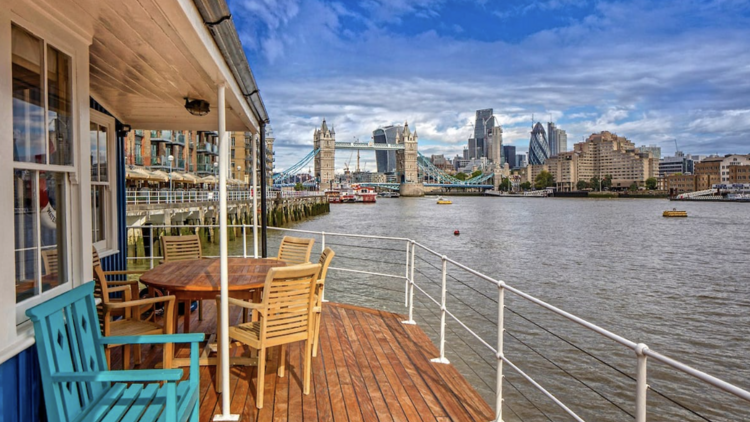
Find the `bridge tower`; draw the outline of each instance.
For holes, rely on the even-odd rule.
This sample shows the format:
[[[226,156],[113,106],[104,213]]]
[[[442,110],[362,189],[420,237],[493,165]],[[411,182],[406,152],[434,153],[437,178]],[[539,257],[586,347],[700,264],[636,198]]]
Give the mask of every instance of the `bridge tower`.
[[[419,181],[417,160],[418,154],[418,136],[416,130],[412,133],[409,128],[408,122],[405,122],[403,129],[397,136],[396,143],[404,145],[404,149],[397,151],[397,165],[396,171],[400,178],[400,193],[404,196],[424,196],[424,185]]]
[[[335,162],[335,131],[333,125],[329,131],[325,118],[324,118],[320,129],[316,129],[314,133],[314,149],[320,149],[319,153],[314,157],[314,173],[316,178],[319,182],[321,189],[331,188],[334,180]]]

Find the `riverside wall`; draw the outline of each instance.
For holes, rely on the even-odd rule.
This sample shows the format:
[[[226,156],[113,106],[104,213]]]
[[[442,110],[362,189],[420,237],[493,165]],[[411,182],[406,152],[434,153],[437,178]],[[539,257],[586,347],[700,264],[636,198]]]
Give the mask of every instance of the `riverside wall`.
[[[128,228],[128,257],[148,257],[152,247],[154,256],[161,256],[160,237],[164,235],[179,235],[198,234],[202,243],[218,243],[219,227],[200,227],[196,228],[188,226],[207,226],[218,225],[219,207],[218,202],[187,202],[187,203],[131,204],[127,205],[127,216],[128,226],[143,226],[144,228]],[[282,198],[280,194],[275,198],[267,198],[267,221],[269,226],[281,226],[310,217],[331,212],[329,203],[325,195]],[[228,201],[227,206],[228,240],[232,241],[238,238],[242,239],[243,228],[230,226],[253,225],[256,217],[260,225],[260,205],[256,213],[253,212],[251,201]],[[246,228],[246,233],[251,232],[251,228]],[[176,226],[168,228],[158,226]],[[157,227],[145,228],[151,225]]]

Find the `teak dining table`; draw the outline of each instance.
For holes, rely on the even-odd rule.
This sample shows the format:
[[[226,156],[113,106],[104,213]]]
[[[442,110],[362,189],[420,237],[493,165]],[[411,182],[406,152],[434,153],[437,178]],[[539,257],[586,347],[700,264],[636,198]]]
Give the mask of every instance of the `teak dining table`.
[[[139,280],[151,289],[157,289],[166,294],[175,296],[177,303],[184,302],[184,317],[183,332],[190,332],[190,302],[197,300],[214,300],[220,292],[220,258],[209,258],[166,262],[142,274]],[[263,288],[267,274],[272,268],[286,266],[285,261],[269,258],[228,258],[228,288],[230,297],[247,300],[253,298],[251,290]],[[179,360],[175,359],[175,366],[179,366]]]

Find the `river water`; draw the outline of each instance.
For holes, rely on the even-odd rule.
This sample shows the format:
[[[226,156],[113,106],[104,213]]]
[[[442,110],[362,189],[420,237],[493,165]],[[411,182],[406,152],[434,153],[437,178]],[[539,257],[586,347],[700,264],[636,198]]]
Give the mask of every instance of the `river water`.
[[[595,199],[452,197],[453,205],[436,205],[434,197],[381,199],[375,204],[334,204],[329,214],[288,226],[295,229],[411,238],[433,250],[635,342],[745,388],[750,388],[750,208],[748,204],[688,202],[677,205],[689,213],[688,219],[661,217],[676,204],[656,199]],[[630,350],[513,295],[506,294],[505,355],[587,421],[633,421],[636,357]],[[649,421],[733,421],[750,420],[749,404],[649,359]],[[447,308],[492,345],[496,345],[497,287],[452,266],[449,270]],[[328,299],[405,313],[403,280],[331,271],[326,293]],[[405,242],[379,242],[326,236],[326,243],[338,253],[332,265],[400,275],[404,274]],[[491,353],[456,324],[448,321],[447,357],[493,405],[496,363]],[[504,421],[573,420],[506,365],[504,388]],[[440,300],[440,259],[418,249],[415,279],[435,299]],[[436,341],[440,309],[418,291],[415,295],[416,321]],[[273,254],[282,233],[269,232],[269,251]],[[229,253],[242,253],[240,242],[234,242]]]

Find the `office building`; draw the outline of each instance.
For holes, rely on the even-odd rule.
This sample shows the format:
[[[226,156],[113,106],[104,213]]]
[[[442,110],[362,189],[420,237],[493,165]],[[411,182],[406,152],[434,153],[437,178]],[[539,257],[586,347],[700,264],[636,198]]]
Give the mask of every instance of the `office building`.
[[[493,117],[493,109],[489,108],[476,111],[473,137],[468,140],[468,158],[471,159],[483,157],[488,157],[489,141],[487,138],[487,131],[488,123],[494,124],[494,118],[492,123],[488,121]]]
[[[696,161],[690,154],[686,155],[681,151],[676,151],[675,156],[662,158],[659,163],[659,177],[664,178],[673,174],[690,174],[694,173],[694,165]]]
[[[554,122],[548,122],[548,127],[547,132],[548,142],[550,150],[550,156],[554,156],[567,151],[567,135],[566,131],[561,129],[557,128]]]
[[[509,167],[513,169],[513,168],[517,168],[516,161],[516,147],[511,145],[507,145],[502,147],[503,151],[503,164],[508,162]]]
[[[527,155],[525,154],[516,154],[516,158],[515,160],[516,164],[516,168],[521,168],[525,167],[529,164],[527,159]]]
[[[544,164],[546,160],[550,157],[550,148],[543,125],[538,121],[532,128],[529,145],[528,160],[528,164],[535,165],[539,165]]]
[[[403,130],[403,125],[390,125],[373,130],[373,140],[375,144],[396,144],[396,140],[397,134]],[[377,170],[380,173],[392,173],[396,171],[396,151],[375,151]]]

